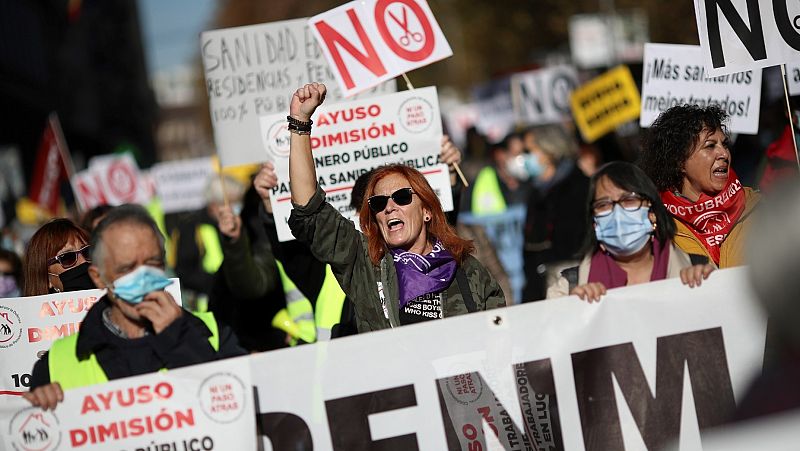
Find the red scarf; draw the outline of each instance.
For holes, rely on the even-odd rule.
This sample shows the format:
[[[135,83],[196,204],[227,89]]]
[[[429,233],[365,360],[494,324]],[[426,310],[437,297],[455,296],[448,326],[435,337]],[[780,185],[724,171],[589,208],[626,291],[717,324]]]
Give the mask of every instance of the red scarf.
[[[702,193],[696,202],[692,202],[682,196],[666,191],[661,193],[662,200],[669,213],[685,224],[694,234],[704,246],[715,263],[719,265],[720,255],[720,247],[741,216],[746,206],[746,197],[741,183],[733,170],[729,169],[730,173],[728,184],[715,198]]]

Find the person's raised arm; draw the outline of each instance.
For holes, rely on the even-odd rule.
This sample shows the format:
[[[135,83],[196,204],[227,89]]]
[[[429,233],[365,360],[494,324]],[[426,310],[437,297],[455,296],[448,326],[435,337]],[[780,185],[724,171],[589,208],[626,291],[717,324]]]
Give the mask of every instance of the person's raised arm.
[[[317,178],[312,154],[310,137],[308,133],[293,131],[290,126],[291,135],[289,164],[290,186],[292,202],[297,205],[307,205],[316,190]],[[292,96],[290,106],[290,117],[302,123],[308,123],[317,107],[324,101],[326,90],[325,85],[320,83],[310,83],[300,88]]]

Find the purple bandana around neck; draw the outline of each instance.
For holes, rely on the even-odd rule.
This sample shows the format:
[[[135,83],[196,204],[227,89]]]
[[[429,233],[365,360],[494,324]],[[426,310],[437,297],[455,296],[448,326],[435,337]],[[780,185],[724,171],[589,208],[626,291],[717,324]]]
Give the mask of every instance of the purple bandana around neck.
[[[400,300],[400,308],[404,307],[411,300],[429,293],[438,293],[445,290],[450,285],[456,272],[457,264],[452,254],[444,248],[441,242],[437,241],[428,255],[422,255],[399,249],[392,249],[391,251],[398,276]]]

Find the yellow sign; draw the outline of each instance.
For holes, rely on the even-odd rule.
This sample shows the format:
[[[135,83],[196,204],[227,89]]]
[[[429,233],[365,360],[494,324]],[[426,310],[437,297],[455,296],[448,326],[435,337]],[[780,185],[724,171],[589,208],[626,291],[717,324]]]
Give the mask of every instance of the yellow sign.
[[[586,84],[573,91],[570,99],[573,115],[584,139],[588,142],[592,142],[615,129],[621,124],[638,118],[640,114],[640,96],[632,75],[627,66],[619,66],[595,78]]]

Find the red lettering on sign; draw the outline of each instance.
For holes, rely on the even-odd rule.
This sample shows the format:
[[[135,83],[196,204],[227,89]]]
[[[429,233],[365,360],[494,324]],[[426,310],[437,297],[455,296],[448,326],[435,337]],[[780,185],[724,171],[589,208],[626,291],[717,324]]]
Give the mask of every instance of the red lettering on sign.
[[[366,52],[366,55],[360,51],[349,41],[324,21],[320,21],[314,24],[326,46],[328,48],[347,89],[351,89],[355,86],[351,75],[342,58],[338,46],[340,46],[352,56],[367,69],[378,78],[388,73],[368,37],[354,9],[351,9],[346,12]]]

